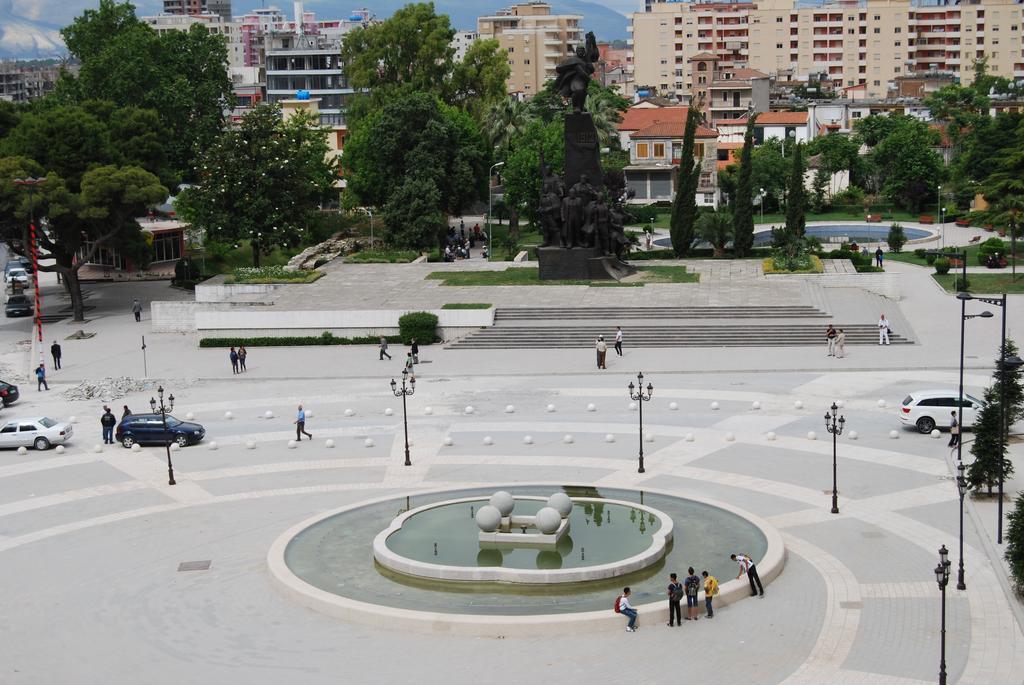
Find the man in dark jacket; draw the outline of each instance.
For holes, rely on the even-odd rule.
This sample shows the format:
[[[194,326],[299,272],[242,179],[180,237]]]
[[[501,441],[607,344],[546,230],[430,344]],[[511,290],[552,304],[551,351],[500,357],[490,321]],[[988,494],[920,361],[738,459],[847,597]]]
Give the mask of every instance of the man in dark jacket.
[[[58,342],[54,341],[50,348],[52,357],[54,361],[54,369],[61,369],[61,361],[62,351],[61,347]]]
[[[104,413],[101,417],[101,424],[103,432],[103,440],[105,444],[113,444],[113,434],[114,428],[117,422],[116,418],[108,406],[104,406]]]

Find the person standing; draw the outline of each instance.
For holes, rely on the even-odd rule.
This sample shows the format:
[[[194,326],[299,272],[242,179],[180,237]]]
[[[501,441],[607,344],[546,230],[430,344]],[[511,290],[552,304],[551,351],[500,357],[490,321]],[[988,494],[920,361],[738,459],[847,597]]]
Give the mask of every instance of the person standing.
[[[843,329],[839,329],[838,334],[836,338],[836,355],[839,359],[845,357],[845,342],[846,338],[845,333]]]
[[[876,265],[879,269],[883,267],[884,254],[881,246],[878,246],[875,252]]]
[[[133,414],[127,405],[123,405],[122,421],[127,417]]]
[[[414,364],[418,364],[419,360],[418,356],[419,348],[416,338],[411,338],[411,352]]]
[[[681,601],[684,594],[684,590],[683,585],[678,582],[676,573],[670,573],[670,581],[667,590],[669,605],[669,621],[667,625],[671,627],[677,625],[681,625]]]
[[[46,374],[44,365],[40,364],[35,370],[35,374],[37,377],[37,391],[41,391],[44,387],[48,392],[49,388],[46,378]]]
[[[615,350],[618,356],[622,356],[623,355],[622,351],[623,333],[620,326],[616,326],[616,331],[614,345]]]
[[[595,344],[597,363],[597,369],[606,369],[606,358],[607,346],[602,336],[599,336]]]
[[[296,440],[301,441],[301,436],[305,435],[312,441],[312,435],[305,431],[305,425],[306,415],[302,405],[300,404],[297,411],[297,417],[294,423],[296,427]]]
[[[713,576],[709,575],[709,571],[705,570],[702,572],[705,595],[706,618],[713,618],[714,615],[712,602],[714,597],[719,593],[718,580]]]
[[[239,347],[238,352],[238,360],[239,364],[240,372],[246,372],[246,365],[247,351],[244,345]]]
[[[617,600],[616,605],[619,613],[623,614],[629,618],[629,622],[626,628],[626,632],[636,632],[637,610],[631,606],[628,599],[631,593],[630,587],[625,587],[622,594]]]
[[[108,406],[104,406],[104,413],[101,417],[101,421],[103,440],[105,444],[113,444],[113,433],[117,420]]]
[[[826,356],[835,356],[835,352],[837,333],[832,324],[828,324],[826,331],[826,336],[828,352]]]
[[[688,610],[686,620],[698,620],[698,605],[697,600],[699,591],[701,587],[701,580],[695,573],[693,567],[688,567],[688,576],[684,582]]]
[[[950,438],[948,443],[948,447],[953,448],[960,442],[960,426],[957,417],[957,412],[955,411],[951,411],[950,427]]]
[[[139,298],[135,298],[131,308],[136,322],[141,322],[141,318],[142,306],[138,299]]]
[[[239,357],[238,353],[233,346],[230,349],[229,357],[231,364],[234,375],[239,373]]]
[[[54,365],[55,369],[61,369],[61,361],[62,351],[61,347],[57,341],[54,341],[50,349],[52,357],[54,361]]]
[[[878,322],[879,336],[879,345],[890,345],[890,326],[883,312]]]
[[[391,355],[387,352],[388,346],[387,340],[385,336],[381,336],[379,343],[379,360],[383,360],[385,356],[390,360],[392,359]]]
[[[412,352],[409,352],[406,359],[404,369],[409,375],[410,379],[415,380],[415,361]]]
[[[730,558],[740,565],[740,571],[736,578],[740,578],[745,572],[751,588],[751,596],[755,596],[759,594],[762,598],[764,594],[762,585],[757,572],[755,563],[749,555],[739,554],[731,554]]]

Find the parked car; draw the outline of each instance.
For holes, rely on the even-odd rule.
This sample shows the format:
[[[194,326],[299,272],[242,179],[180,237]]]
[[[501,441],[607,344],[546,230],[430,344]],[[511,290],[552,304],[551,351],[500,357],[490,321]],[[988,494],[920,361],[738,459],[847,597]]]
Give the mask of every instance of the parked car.
[[[168,438],[182,447],[200,442],[205,435],[205,428],[198,423],[181,421],[169,415],[166,418],[166,432],[161,414],[133,414],[122,419],[115,432],[115,439],[128,449],[134,444],[148,444],[163,445],[167,443]]]
[[[16,256],[8,261],[5,266],[5,273],[14,268],[22,268],[29,274],[33,273],[32,261],[26,257]]]
[[[35,417],[33,418],[22,418],[5,422],[0,430],[0,448],[33,447],[38,450],[45,450],[54,445],[64,443],[72,437],[73,431],[70,423],[56,421],[47,417]]]
[[[29,282],[29,276],[27,271],[24,268],[16,267],[6,271],[5,276],[5,282],[7,286],[11,286],[19,282],[22,286],[26,286]]]
[[[5,306],[5,313],[6,317],[23,316],[31,316],[34,312],[33,304],[26,295],[19,294],[9,296]]]
[[[899,418],[905,424],[914,425],[920,433],[929,433],[937,427],[947,428],[950,424],[951,412],[956,411],[959,394],[958,390],[931,390],[913,392],[903,400]],[[964,392],[962,411],[962,428],[972,428],[980,410],[985,406],[984,402]]]
[[[19,399],[20,395],[18,386],[8,383],[4,381],[0,381],[0,399],[4,407],[8,407]]]

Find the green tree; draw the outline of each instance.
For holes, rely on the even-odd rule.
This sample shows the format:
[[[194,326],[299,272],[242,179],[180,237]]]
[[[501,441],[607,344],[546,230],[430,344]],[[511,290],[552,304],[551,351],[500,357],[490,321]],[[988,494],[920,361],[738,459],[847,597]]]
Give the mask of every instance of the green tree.
[[[726,245],[734,236],[734,216],[725,208],[716,211],[704,212],[698,218],[696,224],[696,232],[699,238],[712,245],[714,257],[724,257]]]
[[[140,27],[144,24],[136,17],[135,6],[130,2],[116,2],[112,0],[100,0],[97,9],[88,9],[70,25],[60,31],[69,53],[82,62],[93,58],[101,53],[111,40],[128,30]]]
[[[9,242],[20,241],[23,245],[28,243],[28,226],[30,197],[28,191],[21,187],[14,185],[13,180],[20,178],[46,176],[43,167],[28,157],[0,157],[0,237]],[[37,209],[36,216],[44,214]]]
[[[744,137],[744,144],[742,149],[732,215],[734,242],[734,251],[737,257],[742,257],[747,255],[752,247],[754,234],[753,199],[754,191],[752,181],[753,174],[754,126],[756,119],[756,114],[749,117]]]
[[[829,201],[828,191],[830,175],[824,166],[819,166],[814,173],[810,204],[813,212],[819,214],[825,211]]]
[[[85,172],[93,165],[116,162],[116,153],[111,143],[109,129],[100,119],[78,106],[62,106],[43,112],[26,113],[18,124],[0,144],[2,155],[27,157],[33,159],[48,171],[52,171],[67,181],[73,189],[77,189]]]
[[[1007,372],[1005,379],[1006,386],[1005,392],[1007,411],[1007,432],[1017,422],[1024,419],[1024,383],[1022,383],[1020,370],[1013,372]],[[1010,357],[1019,355],[1018,345],[1009,337],[1006,341],[1006,356]],[[1004,380],[1003,375],[999,373],[997,364],[997,371],[994,375],[995,386],[1001,399],[1002,397]]]
[[[945,170],[941,156],[932,149],[939,144],[939,134],[925,123],[910,117],[893,116],[884,118],[894,120],[887,124],[888,134],[877,143],[870,153],[870,159],[879,175],[880,188],[886,196],[915,213],[919,211],[923,201],[944,178]]]
[[[227,243],[245,239],[251,240],[254,266],[259,266],[260,256],[279,246],[291,246],[299,243],[306,234],[313,216],[322,200],[332,192],[337,176],[337,163],[324,157],[328,150],[324,132],[309,114],[301,113],[283,119],[280,107],[264,103],[248,112],[237,127],[225,131],[206,152],[200,162],[200,184],[187,189],[178,198],[179,214],[205,232],[212,241]]]
[[[859,185],[862,181],[864,170],[864,161],[859,153],[860,141],[857,137],[832,132],[823,136],[819,136],[808,143],[807,150],[808,155],[821,155],[821,167],[831,174],[839,173],[844,171],[848,172],[851,185]]]
[[[781,142],[775,138],[770,138],[761,145],[754,148],[751,155],[752,161],[752,192],[759,193],[763,188],[764,194],[765,211],[775,211],[781,207],[780,201],[784,201],[786,194],[786,185],[792,155],[788,158],[782,155]],[[742,149],[740,162],[742,166]]]
[[[0,140],[6,137],[11,130],[17,125],[20,119],[22,110],[18,106],[11,102],[5,101],[0,101]]]
[[[802,144],[798,142],[793,147],[789,180],[787,191],[786,218],[786,229],[799,239],[804,237],[806,223],[806,191],[804,183],[804,169]]]
[[[977,122],[975,126],[965,132],[962,138],[960,152],[953,160],[951,178],[984,182],[994,173],[1000,170],[1007,152],[1024,144],[1024,130],[1021,125],[1024,121],[1024,114],[1016,113],[1001,113],[993,118],[984,118]]]
[[[493,104],[508,98],[507,93],[507,83],[510,71],[506,54],[501,51],[497,40],[476,40],[467,49],[462,61],[454,63],[445,100],[472,113],[477,120],[481,120]]]
[[[560,174],[564,168],[564,127],[562,121],[545,122],[539,119],[533,119],[527,123],[525,128],[514,139],[511,153],[506,158],[506,163],[502,173],[506,202],[510,207],[514,207],[533,224],[537,224],[536,208],[540,200],[541,178],[539,173],[541,154],[553,173]]]
[[[680,159],[680,164],[676,181],[676,193],[673,203],[670,221],[670,234],[675,255],[679,257],[686,256],[692,247],[694,239],[697,214],[696,195],[700,172],[700,164],[695,158],[695,136],[700,117],[700,109],[691,105],[688,110]]]
[[[1024,492],[1019,492],[1015,504],[1007,516],[1006,540],[1007,546],[1003,557],[1009,565],[1014,584],[1018,593],[1024,594]]]
[[[892,223],[887,238],[887,242],[891,251],[895,253],[900,253],[907,240],[903,227],[897,223]]]
[[[982,191],[986,199],[993,205],[993,209],[998,218],[1015,232],[1019,228],[1024,207],[1024,155],[1024,119],[1012,135],[1004,139],[1004,146],[994,154],[991,166],[991,172],[982,183]]]
[[[984,395],[985,405],[979,412],[974,425],[974,440],[971,446],[971,452],[975,459],[967,468],[966,477],[972,488],[979,489],[984,486],[988,494],[992,495],[992,488],[998,483],[1001,463],[1004,479],[1010,477],[1014,471],[1012,461],[1007,458],[1006,435],[1001,435],[1000,418],[1000,398],[996,386],[989,386]]]
[[[961,131],[976,125],[982,119],[988,117],[989,99],[984,92],[978,92],[975,88],[958,84],[949,84],[925,96],[922,103],[929,108],[932,119],[949,123],[949,130],[954,137],[958,137]]]

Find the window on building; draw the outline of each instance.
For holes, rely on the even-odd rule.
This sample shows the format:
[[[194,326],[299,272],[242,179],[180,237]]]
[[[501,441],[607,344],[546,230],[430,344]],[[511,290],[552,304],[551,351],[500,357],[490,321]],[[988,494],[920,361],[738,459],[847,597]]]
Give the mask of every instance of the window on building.
[[[873,83],[874,86],[880,86],[880,81],[878,80],[874,80]]]
[[[783,17],[781,16],[777,16],[776,19],[776,23],[782,23],[783,21]]]
[[[705,147],[704,143],[700,142],[696,142],[694,146],[694,154],[696,159],[703,159],[704,155]]]
[[[524,65],[529,65],[530,63],[530,59],[524,59],[523,61]]]
[[[854,35],[855,34],[855,30],[853,28],[849,28],[846,32],[850,35]]]
[[[665,143],[653,143],[653,158],[660,159],[665,157]]]
[[[154,236],[152,247],[153,261],[169,261],[181,258],[181,243],[180,234],[176,233],[167,233]]]
[[[636,157],[639,159],[645,159],[649,157],[649,147],[647,143],[636,143]]]
[[[901,67],[897,66],[895,66],[894,69],[894,73],[901,73]]]
[[[783,49],[783,44],[781,43],[777,43],[776,45],[776,49]]]
[[[852,86],[854,85],[854,81],[852,80],[848,80],[847,83],[848,86]]]
[[[894,29],[894,33],[899,34],[901,33],[901,27],[895,27]]]
[[[880,15],[875,14],[873,18],[875,22],[876,21],[880,21]]]
[[[509,53],[513,53],[514,51],[514,47],[511,47],[511,46],[507,48],[507,52]]]
[[[901,45],[901,41],[895,41],[894,45],[897,47],[900,47]]]
[[[876,27],[873,29],[873,33],[876,34],[880,34],[880,28]]]
[[[852,118],[856,119],[861,118],[862,114],[860,111],[853,111],[851,114]]]

